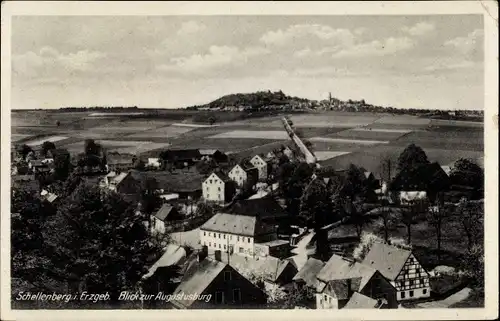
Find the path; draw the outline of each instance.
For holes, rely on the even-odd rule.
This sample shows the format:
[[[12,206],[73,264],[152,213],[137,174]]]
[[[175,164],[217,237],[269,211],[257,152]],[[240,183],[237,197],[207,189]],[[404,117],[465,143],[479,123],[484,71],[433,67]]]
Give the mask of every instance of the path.
[[[466,299],[467,299],[471,292],[471,289],[467,287],[463,289],[441,301],[435,301],[416,304],[418,308],[447,308],[450,306],[460,302]]]

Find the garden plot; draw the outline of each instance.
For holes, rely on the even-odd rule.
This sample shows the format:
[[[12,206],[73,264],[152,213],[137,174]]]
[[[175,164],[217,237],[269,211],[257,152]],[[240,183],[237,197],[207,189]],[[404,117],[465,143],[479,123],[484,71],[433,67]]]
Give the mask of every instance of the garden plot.
[[[431,120],[430,119],[415,117],[417,116],[403,115],[397,115],[393,116],[385,116],[381,117],[375,121],[373,122],[377,124],[381,124],[394,125],[392,124],[401,125],[407,124],[410,125],[416,125],[425,126],[430,124]]]
[[[321,115],[299,115],[290,117],[293,122],[295,126],[316,127],[342,127],[346,128],[353,127],[365,126],[370,124],[379,118],[379,116],[362,114],[358,115],[332,114],[325,114]]]
[[[320,137],[315,137],[308,139],[312,142],[317,142],[315,141],[322,142],[342,143],[353,144],[367,145],[384,144],[388,144],[389,142],[390,141],[372,140],[351,139],[343,138],[342,138]]]
[[[70,137],[62,136],[51,136],[47,137],[39,138],[35,139],[26,141],[25,144],[29,146],[37,146],[43,144],[43,142],[47,141],[55,143],[69,138]]]
[[[228,132],[217,134],[208,138],[221,138],[228,139],[226,138],[249,139],[262,139],[281,140],[285,140],[290,138],[286,131],[282,130],[283,131],[260,131],[238,130],[234,130]]]

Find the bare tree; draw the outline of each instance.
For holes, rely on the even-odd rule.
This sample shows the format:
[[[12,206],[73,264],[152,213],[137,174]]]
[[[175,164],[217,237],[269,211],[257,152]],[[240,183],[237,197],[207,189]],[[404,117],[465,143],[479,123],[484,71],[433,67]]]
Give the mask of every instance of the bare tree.
[[[383,199],[381,203],[381,209],[380,216],[382,220],[384,232],[384,241],[387,242],[389,241],[389,227],[391,223],[394,218],[393,214],[388,206],[387,201]]]
[[[427,220],[429,224],[433,226],[436,234],[437,244],[437,249],[438,263],[440,260],[441,249],[442,231],[442,227],[444,222],[447,215],[442,196],[438,194],[438,199],[435,206],[429,208],[429,211],[427,211]]]
[[[401,215],[401,219],[402,223],[406,226],[407,232],[407,240],[408,244],[411,244],[411,232],[412,226],[415,222],[416,216],[418,212],[418,206],[417,202],[414,201],[410,201],[410,202],[406,208],[402,208]]]
[[[463,233],[466,235],[468,242],[468,247],[469,251],[475,244],[477,244],[480,238],[482,230],[484,217],[483,212],[482,206],[477,202],[472,202],[462,197],[457,207],[457,215],[459,216],[462,229]]]

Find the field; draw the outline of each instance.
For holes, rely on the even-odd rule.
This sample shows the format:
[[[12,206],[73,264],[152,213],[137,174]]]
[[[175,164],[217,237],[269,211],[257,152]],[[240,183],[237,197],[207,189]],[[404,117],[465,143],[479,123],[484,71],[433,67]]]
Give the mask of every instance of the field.
[[[197,115],[195,111],[167,110],[156,110],[150,113],[142,111],[143,115],[130,115],[105,113],[105,117],[92,117],[90,112],[30,111],[12,113],[12,142],[38,145],[47,140],[53,140],[57,147],[67,148],[72,154],[82,152],[85,138],[93,138],[100,142],[107,150],[140,154],[170,148],[191,148],[218,149],[232,154],[237,158],[247,157],[257,153],[266,153],[291,142],[282,125],[281,118],[283,114],[275,114],[260,118],[253,114],[250,118],[241,113],[215,112],[217,121],[213,126],[195,122],[193,117]],[[380,161],[382,157],[392,159],[395,163],[398,156],[405,147],[411,143],[415,143],[423,148],[431,161],[437,161],[443,165],[450,164],[462,157],[476,159],[481,165],[484,152],[483,123],[428,119],[411,116],[385,114],[326,111],[322,112],[297,113],[289,115],[298,134],[312,143],[312,149],[322,165],[344,168],[351,163],[362,166],[376,174],[380,171]]]

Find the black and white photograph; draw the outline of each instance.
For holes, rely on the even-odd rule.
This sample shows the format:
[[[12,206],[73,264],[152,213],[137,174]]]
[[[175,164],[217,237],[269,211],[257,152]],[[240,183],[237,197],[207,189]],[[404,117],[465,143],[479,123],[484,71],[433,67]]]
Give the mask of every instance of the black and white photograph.
[[[356,3],[360,11],[334,11],[341,3],[330,3],[332,10],[306,11],[277,10],[279,3],[249,2],[239,11],[235,2],[211,4],[178,2],[181,11],[155,11],[161,2],[144,6],[152,13],[117,14],[118,2],[107,12],[98,0],[87,9],[75,1],[62,6],[41,2],[39,8],[50,7],[49,13],[2,14],[2,39],[8,23],[9,48],[2,46],[2,95],[8,91],[8,101],[2,98],[2,308],[35,317],[37,312],[75,311],[65,315],[70,320],[90,310],[162,311],[164,317],[179,310],[198,311],[197,318],[217,317],[217,309],[241,311],[231,320],[251,317],[240,310],[299,313],[305,317],[318,313],[326,319],[361,310],[363,319],[375,318],[380,313],[419,313],[442,310],[457,314],[495,308],[478,316],[498,316],[498,288],[485,288],[498,285],[497,238],[498,149],[488,149],[498,137],[498,87],[491,88],[491,66],[498,68],[498,2],[447,1],[451,14],[445,11],[392,13],[390,2],[369,13],[370,4]],[[468,4],[471,12],[459,12],[460,3]],[[297,2],[297,8],[320,5]]]

